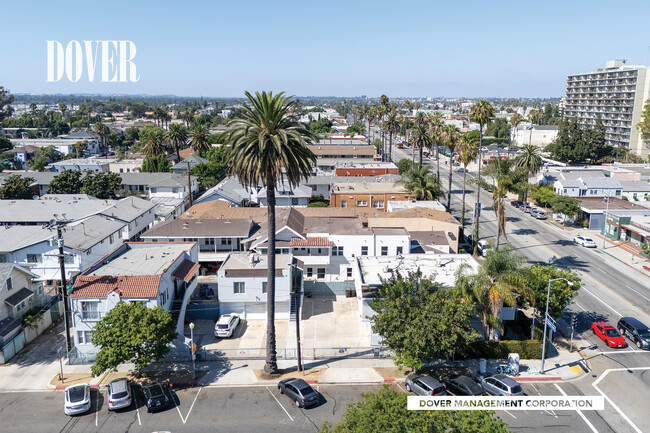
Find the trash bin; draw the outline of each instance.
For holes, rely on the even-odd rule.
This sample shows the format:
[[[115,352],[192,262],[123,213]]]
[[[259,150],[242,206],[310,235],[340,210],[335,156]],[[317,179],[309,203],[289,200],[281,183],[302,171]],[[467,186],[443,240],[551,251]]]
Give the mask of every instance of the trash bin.
[[[483,375],[484,374],[486,373],[487,369],[487,363],[485,358],[481,358],[480,360],[479,369],[479,373]]]
[[[518,353],[509,353],[508,358],[508,364],[511,368],[515,376],[519,374],[520,357]]]

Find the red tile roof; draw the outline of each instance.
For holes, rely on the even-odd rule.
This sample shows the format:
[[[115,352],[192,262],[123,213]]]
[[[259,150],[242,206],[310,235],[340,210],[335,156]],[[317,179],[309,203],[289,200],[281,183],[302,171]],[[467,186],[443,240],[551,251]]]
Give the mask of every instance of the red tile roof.
[[[185,259],[174,271],[172,274],[173,277],[184,280],[187,284],[194,276],[200,267],[200,265],[189,260]]]
[[[328,237],[308,237],[304,240],[299,238],[291,238],[290,243],[290,247],[303,247],[307,246],[322,247],[333,246],[333,242],[329,241]]]
[[[117,276],[91,276],[81,275],[77,277],[74,285],[73,292],[70,296],[72,298],[103,298],[115,290],[123,298],[154,298],[157,296],[160,282],[160,275],[131,276],[127,275]]]

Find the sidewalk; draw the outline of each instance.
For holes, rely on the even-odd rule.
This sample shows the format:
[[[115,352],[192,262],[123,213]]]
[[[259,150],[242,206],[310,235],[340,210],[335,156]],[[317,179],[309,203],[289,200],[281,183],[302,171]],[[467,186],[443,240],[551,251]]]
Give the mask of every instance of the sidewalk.
[[[650,262],[644,257],[639,254],[640,249],[629,242],[623,241],[613,241],[605,237],[605,248],[602,248],[603,235],[599,234],[594,234],[593,237],[600,251],[632,268],[637,270],[646,276],[650,276]]]

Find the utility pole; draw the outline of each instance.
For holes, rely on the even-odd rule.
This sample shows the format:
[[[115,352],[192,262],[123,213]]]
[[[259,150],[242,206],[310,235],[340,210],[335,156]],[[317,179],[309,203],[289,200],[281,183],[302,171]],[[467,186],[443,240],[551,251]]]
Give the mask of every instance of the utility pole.
[[[191,183],[190,166],[189,161],[187,161],[187,166],[188,180],[189,200],[189,205],[191,208],[193,204],[192,199],[192,187]]]
[[[64,317],[66,336],[67,351],[69,352],[72,349],[70,332],[71,324],[71,318],[69,306],[68,292],[66,278],[65,269],[64,244],[62,234],[65,222],[61,221],[57,221],[56,224],[58,247],[58,257],[60,268],[61,289],[63,293],[64,309]]]
[[[296,267],[297,266],[293,265],[293,271],[294,277],[292,293],[295,297],[296,317],[296,329],[297,347],[297,351],[298,371],[303,371],[301,356],[300,331],[300,308],[299,304],[300,296],[300,280],[297,278]]]

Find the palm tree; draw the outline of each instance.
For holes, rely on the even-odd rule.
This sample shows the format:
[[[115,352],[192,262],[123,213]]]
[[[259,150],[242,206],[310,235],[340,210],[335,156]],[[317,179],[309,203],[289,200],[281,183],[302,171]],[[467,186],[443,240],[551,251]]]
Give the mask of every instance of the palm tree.
[[[34,114],[37,108],[37,105],[33,102],[29,104],[30,112],[31,110],[32,115]]]
[[[461,236],[464,232],[465,224],[466,202],[466,193],[465,191],[466,187],[467,167],[469,163],[475,159],[478,152],[478,149],[476,140],[471,138],[471,135],[464,134],[461,138],[458,145],[459,157],[459,161],[464,165],[463,178],[462,207],[461,218]]]
[[[453,125],[447,125],[444,132],[445,139],[445,143],[450,152],[449,165],[449,178],[448,182],[447,203],[447,211],[451,213],[451,195],[452,187],[453,165],[452,163],[453,159],[454,153],[462,135],[461,134],[460,129]]]
[[[506,224],[506,219],[503,199],[507,194],[511,185],[506,175],[497,176],[497,185],[492,189],[493,199],[493,208],[497,221],[497,229],[496,250],[498,250],[500,245],[500,237],[502,233],[507,241]]]
[[[62,120],[66,121],[65,117],[65,114],[67,110],[67,107],[65,103],[60,103],[58,105],[59,111],[60,111],[62,116]]]
[[[430,171],[430,167],[426,166],[421,166],[417,167],[412,167],[410,171],[404,175],[404,179],[400,181],[404,186],[408,190],[415,196],[416,200],[436,200],[441,194],[440,182]]]
[[[431,114],[427,116],[427,120],[433,139],[433,143],[435,146],[435,151],[437,166],[437,170],[436,174],[439,179],[440,177],[440,170],[439,147],[440,144],[443,140],[443,134],[445,126],[441,115],[437,112]]]
[[[433,143],[433,139],[427,128],[426,124],[422,124],[415,127],[412,136],[413,141],[413,145],[418,147],[419,151],[419,167],[422,167],[423,161],[423,150],[425,146],[429,146]]]
[[[100,144],[101,148],[105,153],[106,149],[106,138],[109,133],[110,133],[109,129],[106,125],[101,122],[97,122],[94,126],[94,131],[100,138]]]
[[[389,133],[389,146],[388,157],[387,162],[392,162],[392,140],[393,134],[398,132],[400,127],[400,123],[397,119],[397,115],[394,106],[389,113],[384,123],[384,126]]]
[[[539,122],[542,118],[543,117],[543,113],[538,109],[534,109],[529,112],[529,118],[533,124],[538,124]]]
[[[165,141],[164,130],[158,128],[150,130],[144,140],[143,150],[146,156],[151,157],[164,154],[165,152]]]
[[[483,130],[484,126],[489,122],[490,118],[494,116],[495,110],[493,105],[487,101],[482,99],[471,107],[470,119],[474,122],[479,124],[479,141],[478,164],[478,174],[477,178],[479,183],[476,189],[476,207],[480,202],[480,195],[481,165],[482,161],[481,154]],[[480,218],[478,212],[474,212],[474,233],[473,240],[474,244],[472,253],[477,254],[478,248],[479,228]]]
[[[539,172],[543,165],[543,161],[539,153],[539,149],[537,146],[529,145],[525,145],[522,150],[524,151],[514,158],[514,168],[523,170],[530,178],[536,176]],[[527,204],[527,189],[524,189],[524,204]]]
[[[191,138],[190,141],[190,145],[196,154],[199,154],[204,151],[207,151],[211,146],[208,140],[208,133],[206,129],[197,124],[193,128],[190,134]]]
[[[531,291],[526,285],[521,266],[523,258],[513,253],[511,248],[502,249],[488,252],[484,264],[480,266],[478,273],[474,275],[467,275],[465,267],[461,267],[457,273],[456,289],[462,294],[476,303],[476,312],[480,315],[487,339],[497,339],[496,329],[503,329],[499,316],[503,303],[512,306],[516,305],[516,294],[522,295],[526,299],[533,299]]]
[[[189,129],[191,125],[194,121],[195,109],[192,107],[187,107],[181,114],[181,118],[185,123],[187,128]]]
[[[242,104],[242,118],[233,120],[230,124],[231,129],[228,135],[228,142],[231,146],[227,161],[231,174],[237,177],[244,187],[257,187],[261,179],[266,188],[268,210],[267,215],[267,255],[268,261],[267,284],[267,326],[266,359],[264,370],[267,374],[277,373],[275,319],[275,187],[279,181],[285,181],[292,187],[297,186],[301,180],[308,178],[317,159],[307,144],[316,139],[306,126],[292,117],[284,115],[293,110],[294,102],[282,93],[276,94],[263,92],[252,95],[246,92],[250,105],[246,103]]]
[[[188,138],[188,133],[185,127],[181,124],[177,123],[172,123],[174,124],[170,125],[166,135],[166,139],[175,149],[178,161],[180,162],[180,155],[179,151],[181,146],[185,146],[187,142]]]

